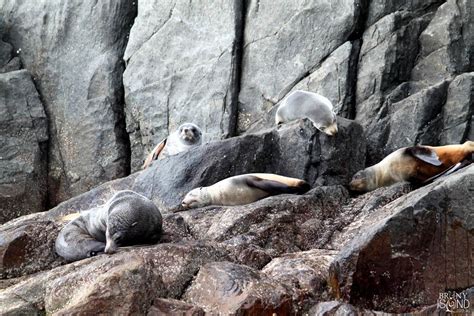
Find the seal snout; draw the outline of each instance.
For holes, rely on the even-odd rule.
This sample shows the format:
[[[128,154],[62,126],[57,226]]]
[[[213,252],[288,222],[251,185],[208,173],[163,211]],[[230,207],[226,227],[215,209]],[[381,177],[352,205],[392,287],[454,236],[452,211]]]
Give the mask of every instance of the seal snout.
[[[327,134],[328,135],[333,136],[337,134],[338,133],[338,129],[337,124],[336,122],[325,128],[323,132]]]
[[[107,254],[112,254],[117,252],[118,247],[116,243],[112,240],[107,240],[107,241],[104,253],[105,252]]]

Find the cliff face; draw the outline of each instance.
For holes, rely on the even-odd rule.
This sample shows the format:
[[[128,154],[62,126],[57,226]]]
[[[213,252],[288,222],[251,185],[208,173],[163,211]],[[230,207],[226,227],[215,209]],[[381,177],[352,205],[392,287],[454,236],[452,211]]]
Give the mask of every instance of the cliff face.
[[[191,313],[216,312],[216,302],[226,299],[226,312],[270,313],[329,312],[367,308],[401,312],[436,303],[437,295],[448,289],[464,290],[474,285],[472,270],[472,167],[417,191],[401,185],[353,198],[344,187],[356,171],[379,160],[397,148],[417,144],[441,145],[474,140],[474,5],[471,0],[348,0],[326,1],[225,0],[216,2],[173,0],[120,1],[0,0],[0,223],[63,203],[46,213],[21,217],[0,227],[0,271],[3,278],[20,278],[4,285],[17,284],[0,293],[0,300],[13,302],[4,311],[87,312],[87,302],[95,302],[105,310],[119,303],[105,300],[107,287],[117,288],[117,277],[128,285],[122,312],[162,312],[177,309]],[[110,257],[103,256],[49,270],[63,263],[53,252],[52,243],[62,223],[56,219],[62,215],[98,205],[119,189],[131,188],[148,196],[163,210],[168,238],[160,245]],[[184,194],[195,186],[208,185],[231,175],[258,171],[278,173],[307,179],[314,189],[303,197],[270,198],[250,206],[228,208],[211,208],[174,214]],[[300,122],[279,130],[273,128],[273,116],[280,101],[295,88],[327,95],[337,110],[341,132],[333,139]],[[209,144],[165,161],[144,172],[136,174],[149,150],[186,120],[200,125]],[[55,290],[65,279],[78,285],[77,292]],[[102,281],[91,281],[83,276],[96,269],[114,270],[109,274],[96,273]],[[338,298],[357,307],[334,302],[316,303]],[[132,267],[124,263],[129,255],[134,258]],[[203,287],[213,295],[203,295]],[[45,271],[31,278],[28,274]],[[145,287],[147,295],[138,294]]]

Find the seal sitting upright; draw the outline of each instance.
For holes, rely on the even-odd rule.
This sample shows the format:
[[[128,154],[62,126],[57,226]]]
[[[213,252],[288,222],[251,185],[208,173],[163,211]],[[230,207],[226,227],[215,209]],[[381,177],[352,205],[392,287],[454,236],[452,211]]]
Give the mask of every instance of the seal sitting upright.
[[[80,213],[80,216],[68,223],[60,232],[56,240],[55,246],[57,254],[70,262],[90,257],[102,252],[110,254],[115,252],[118,246],[156,243],[162,235],[162,217],[160,212],[153,202],[147,198],[135,192],[128,190],[119,191],[105,204]]]
[[[275,122],[277,125],[297,119],[308,118],[317,129],[328,135],[333,136],[338,132],[336,115],[333,111],[333,105],[327,98],[319,94],[301,90],[295,90],[287,96],[277,110],[275,117]]]
[[[469,164],[472,160],[472,155],[474,152],[474,141],[467,141],[463,144],[432,147],[433,146],[418,146],[401,148],[391,153],[380,162],[356,173],[350,183],[350,190],[364,192],[371,191],[379,187],[386,186],[402,181],[408,181],[417,184],[423,184],[429,182],[442,175],[453,172],[465,164]]]
[[[155,147],[147,157],[142,168],[145,169],[150,166],[153,160],[166,158],[164,157],[175,155],[179,153],[187,150],[195,146],[201,145],[202,141],[202,132],[200,128],[196,125],[192,123],[183,123],[176,131],[172,133]]]
[[[301,194],[307,192],[310,188],[309,184],[303,180],[267,173],[253,173],[240,175],[227,178],[207,187],[202,187],[191,190],[185,197],[182,203],[183,209],[196,208],[211,205],[241,205],[251,203],[266,197],[286,193],[296,193]]]

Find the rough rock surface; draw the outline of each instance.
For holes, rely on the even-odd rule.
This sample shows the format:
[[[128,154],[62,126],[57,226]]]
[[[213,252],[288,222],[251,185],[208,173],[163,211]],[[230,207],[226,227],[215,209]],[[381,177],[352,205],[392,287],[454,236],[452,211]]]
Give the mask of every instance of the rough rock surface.
[[[84,314],[114,311],[119,314],[181,314],[196,315],[223,310],[236,313],[329,315],[392,312],[444,313],[436,303],[439,294],[452,290],[467,295],[474,312],[472,194],[474,166],[465,169],[417,190],[405,182],[354,197],[345,187],[354,172],[379,160],[396,148],[421,143],[436,145],[474,140],[473,109],[474,39],[474,8],[471,0],[369,0],[307,1],[229,0],[212,5],[199,1],[93,1],[73,2],[0,0],[0,83],[4,78],[25,77],[21,84],[0,89],[0,105],[23,104],[13,120],[0,116],[1,139],[0,154],[0,177],[19,171],[29,187],[9,180],[8,190],[36,199],[40,182],[49,185],[39,196],[53,204],[68,199],[51,210],[14,219],[0,226],[0,314]],[[64,215],[95,207],[120,189],[134,189],[151,198],[163,211],[164,236],[158,245],[123,248],[116,254],[66,264],[55,254],[53,244]],[[254,171],[278,173],[303,178],[311,183],[312,190],[301,196],[286,195],[271,197],[245,206],[210,207],[183,211],[178,207],[185,193],[196,186],[208,185],[232,175]],[[335,138],[321,134],[303,120],[275,129],[273,119],[278,103],[293,89],[306,89],[328,96],[339,115],[340,132]],[[205,129],[207,142],[245,132],[243,136],[210,143],[153,164],[150,169],[116,180],[141,166],[145,152],[185,120],[195,121]],[[1,211],[2,215],[42,210],[44,205],[23,198]],[[42,101],[50,125],[46,134],[46,115],[25,116],[27,107],[40,109]],[[0,179],[0,197],[6,188]]]
[[[369,25],[363,34],[359,57],[356,93],[355,118],[364,126],[368,140],[368,163],[373,164],[397,148],[421,143],[435,145],[462,142],[471,137],[472,107],[472,94],[466,72],[472,72],[472,49],[474,42],[472,35],[466,35],[465,29],[471,29],[474,12],[470,1],[454,1],[450,0],[443,4],[439,1],[396,1],[390,4],[384,4],[379,1],[371,1],[369,8]],[[456,87],[461,84],[468,90],[459,91]]]
[[[245,25],[244,44],[242,67],[242,82],[239,100],[238,127],[240,131],[245,131],[277,102],[283,98],[297,82],[308,75],[315,68],[333,51],[347,40],[355,28],[359,14],[358,7],[360,1],[348,0],[341,0],[329,2],[317,1],[297,1],[289,3],[285,1],[255,0],[249,2]]]
[[[379,310],[398,312],[421,310],[435,304],[439,293],[451,288],[468,289],[474,281],[470,279],[469,264],[472,251],[469,247],[473,229],[471,212],[474,165],[408,193],[412,187],[402,183],[352,198],[341,185],[317,187],[302,196],[285,195],[267,198],[249,205],[228,207],[209,207],[164,215],[164,238],[159,245],[120,248],[119,253],[111,256],[103,255],[66,265],[53,253],[53,246],[39,236],[37,244],[46,244],[35,253],[23,243],[13,240],[6,244],[10,261],[4,261],[4,277],[18,277],[6,283],[0,293],[2,313],[41,311],[67,313],[89,313],[94,305],[100,312],[112,309],[125,313],[155,313],[172,308],[197,314],[209,312],[273,314],[278,313],[333,313],[345,311]],[[49,240],[53,240],[61,224],[59,219],[39,222],[71,210],[65,202],[47,213],[29,215],[3,225],[0,236],[3,241],[13,233],[31,227],[42,230]],[[124,179],[105,184],[92,193],[99,196],[117,188]],[[81,198],[87,203],[93,203],[86,192],[70,204],[78,203]],[[17,269],[8,269],[6,264],[14,259]],[[330,302],[334,298],[353,305]],[[123,299],[117,308],[116,295]],[[54,258],[43,263],[33,262],[33,258],[37,261]],[[56,268],[31,275],[35,271]]]
[[[23,66],[32,74],[49,118],[48,178],[50,203],[54,205],[75,195],[89,190],[98,184],[129,174],[129,150],[125,136],[125,125],[123,109],[123,90],[121,76],[124,68],[122,56],[126,43],[126,37],[136,12],[136,6],[130,1],[83,1],[79,4],[68,2],[42,0],[34,3],[2,0],[0,4],[2,15],[1,28],[3,32],[2,36],[18,51]]]
[[[19,216],[45,210],[47,202],[47,160],[48,122],[42,105],[30,75],[26,70],[21,70],[0,74],[0,224]]]
[[[331,272],[334,282],[333,293],[358,306],[401,312],[406,312],[411,308],[435,302],[445,289],[466,289],[474,284],[474,280],[471,269],[472,245],[474,222],[472,214],[474,179],[474,164],[452,176],[412,192],[373,212],[371,216],[360,224],[365,227],[343,248],[332,264]]]
[[[235,124],[237,65],[235,54],[241,25],[242,5],[240,1],[227,0],[216,3],[197,1],[172,0],[162,1],[139,1],[137,18],[130,34],[130,38],[124,57],[128,64],[124,77],[127,123],[127,127],[132,147],[132,170],[136,171],[140,168],[147,154],[153,147],[184,122],[193,122],[203,129],[205,140],[218,139],[234,134]]]

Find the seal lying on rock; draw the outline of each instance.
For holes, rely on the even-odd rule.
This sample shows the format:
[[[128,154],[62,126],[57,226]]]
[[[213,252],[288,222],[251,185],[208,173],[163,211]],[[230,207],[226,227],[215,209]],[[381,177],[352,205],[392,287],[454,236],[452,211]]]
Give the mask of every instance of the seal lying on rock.
[[[275,118],[276,125],[298,119],[307,118],[311,121],[316,128],[328,135],[333,136],[338,132],[336,115],[333,111],[332,103],[325,97],[319,94],[311,92],[299,90],[296,90],[283,100],[276,113]]]
[[[409,181],[413,183],[420,184],[426,183],[443,174],[453,172],[460,167],[463,161],[471,162],[474,151],[474,141],[467,141],[463,144],[433,147],[429,146],[421,146],[407,147],[399,149],[390,154],[377,164],[360,171],[355,174],[350,184],[351,190],[363,192],[371,191],[382,186],[387,186],[400,181]]]
[[[125,190],[118,192],[105,204],[81,213],[80,216],[68,223],[60,232],[56,240],[55,246],[57,254],[69,261],[80,260],[104,252],[109,254],[115,252],[118,246],[122,246],[148,243],[156,243],[160,238],[162,231],[162,217],[160,212],[153,202],[147,198],[133,191]]]
[[[303,180],[267,173],[253,173],[240,175],[227,178],[207,187],[202,187],[191,190],[185,197],[182,203],[183,209],[196,208],[211,205],[241,205],[251,203],[268,196],[286,193],[296,193],[301,194],[307,192],[310,188],[309,184]]]
[[[202,132],[200,128],[196,125],[191,123],[183,123],[176,131],[172,133],[155,147],[147,157],[142,168],[145,169],[151,164],[153,160],[160,159],[169,156],[175,155],[179,153],[187,150],[195,146],[201,145],[202,141]]]

